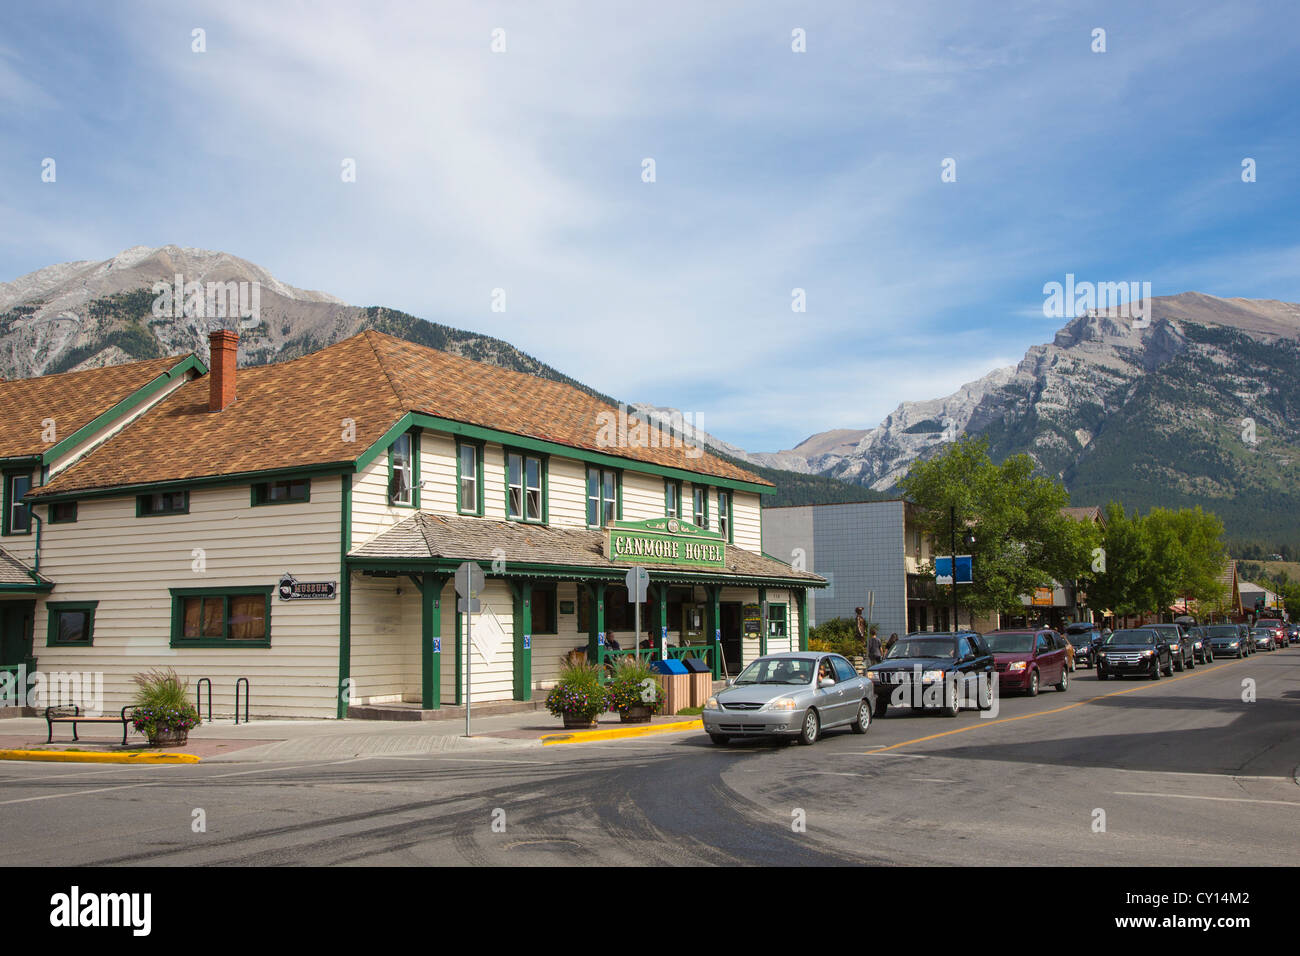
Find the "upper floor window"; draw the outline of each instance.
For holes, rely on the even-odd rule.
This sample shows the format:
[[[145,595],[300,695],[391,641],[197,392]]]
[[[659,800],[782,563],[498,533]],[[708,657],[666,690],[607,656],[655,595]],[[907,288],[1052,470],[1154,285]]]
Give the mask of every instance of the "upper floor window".
[[[63,501],[52,503],[49,507],[49,523],[74,523],[77,519],[77,501]]]
[[[731,531],[732,527],[731,502],[730,495],[728,491],[719,490],[717,494],[718,514],[718,531],[729,543],[732,539]]]
[[[483,515],[482,475],[482,447],[472,442],[458,441],[457,446],[457,511],[462,514]]]
[[[698,527],[706,530],[709,526],[707,488],[697,486],[693,486],[693,514],[692,521]]]
[[[682,487],[680,482],[665,479],[665,516],[669,518],[681,518],[681,507]]]
[[[406,432],[398,437],[389,448],[389,495],[390,503],[397,506],[418,507],[418,442],[416,432]]]
[[[252,502],[253,506],[297,502],[308,502],[310,498],[310,479],[303,478],[256,483],[252,484]]]
[[[29,534],[31,530],[31,522],[29,506],[21,500],[30,491],[32,480],[30,473],[13,473],[5,476],[3,525],[2,530],[4,535],[18,535]]]
[[[509,451],[506,456],[507,472],[507,515],[509,519],[530,522],[544,522],[546,513],[544,489],[545,462],[543,458]]]
[[[188,514],[189,507],[188,491],[171,491],[146,494],[137,496],[137,516],[150,516]]]
[[[604,527],[618,518],[619,480],[618,470],[587,467],[587,524],[591,527]]]

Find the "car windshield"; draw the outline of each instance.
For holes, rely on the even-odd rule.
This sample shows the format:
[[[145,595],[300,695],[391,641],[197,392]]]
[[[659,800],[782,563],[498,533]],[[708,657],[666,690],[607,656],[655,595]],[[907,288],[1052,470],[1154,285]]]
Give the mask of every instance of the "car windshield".
[[[953,638],[908,638],[899,640],[887,655],[887,659],[918,658],[952,658],[954,654]]]
[[[1035,636],[1033,633],[999,632],[994,632],[984,635],[992,653],[1029,653],[1032,649]]]
[[[1240,636],[1238,630],[1235,626],[1214,626],[1207,629],[1208,634],[1211,638],[1222,637],[1234,639]]]
[[[812,681],[815,666],[813,660],[784,658],[759,658],[746,667],[736,679],[735,685],[772,684],[806,685]]]
[[[1147,645],[1156,643],[1163,639],[1149,630],[1133,629],[1114,631],[1104,642],[1109,645]]]

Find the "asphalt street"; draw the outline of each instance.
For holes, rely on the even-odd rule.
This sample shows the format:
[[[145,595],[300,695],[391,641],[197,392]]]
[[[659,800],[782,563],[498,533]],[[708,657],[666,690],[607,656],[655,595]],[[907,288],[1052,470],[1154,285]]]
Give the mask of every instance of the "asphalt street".
[[[456,752],[273,764],[219,763],[169,767],[0,762],[0,863],[50,865],[682,865],[695,864],[1294,865],[1300,840],[1300,648],[1196,667],[1172,678],[1099,682],[1091,672],[1076,671],[1068,691],[1002,699],[996,719],[967,710],[955,719],[894,708],[865,735],[834,731],[812,747],[751,741],[716,748],[702,732],[495,753]]]

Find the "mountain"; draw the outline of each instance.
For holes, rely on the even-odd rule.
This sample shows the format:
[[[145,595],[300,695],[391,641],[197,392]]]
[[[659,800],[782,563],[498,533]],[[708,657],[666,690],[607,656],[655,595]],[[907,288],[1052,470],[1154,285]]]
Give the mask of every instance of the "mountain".
[[[1049,344],[1031,347],[1017,367],[996,370],[942,399],[902,404],[876,428],[858,432],[841,430],[816,434],[791,451],[752,455],[753,460],[785,463],[796,457],[801,470],[855,482],[881,492],[893,489],[914,459],[931,455],[958,436],[987,436],[995,460],[1021,451],[1030,454],[1044,472],[1061,477],[1076,504],[1103,503],[1113,498],[1132,508],[1202,506],[1221,515],[1232,537],[1300,541],[1300,305],[1269,300],[1227,299],[1191,292],[1152,299],[1149,326],[1136,329],[1133,320],[1110,312],[1094,312],[1071,319]]]
[[[133,247],[108,260],[72,262],[51,266],[0,285],[0,377],[21,378],[187,352],[207,355],[209,329],[223,325],[232,329],[240,319],[185,315],[183,305],[163,308],[164,316],[155,315],[155,282],[173,284],[177,274],[207,290],[209,284],[248,283],[246,300],[251,305],[253,283],[257,283],[260,321],[240,326],[239,360],[242,365],[258,365],[296,357],[371,328],[458,355],[566,383],[613,401],[499,339],[430,322],[384,307],[355,307],[327,293],[302,290],[281,282],[263,268],[230,254],[170,245],[158,248]]]

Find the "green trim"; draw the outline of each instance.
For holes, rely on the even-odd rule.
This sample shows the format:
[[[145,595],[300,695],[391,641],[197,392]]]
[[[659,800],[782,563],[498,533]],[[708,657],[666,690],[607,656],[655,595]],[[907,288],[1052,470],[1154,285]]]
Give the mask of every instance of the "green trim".
[[[728,543],[734,544],[734,495],[730,490],[718,488],[714,490],[717,496],[726,495],[726,520],[727,530],[726,539]],[[722,513],[721,508],[719,508],[719,518]]]
[[[350,679],[350,600],[351,570],[348,565],[347,557],[351,541],[352,505],[352,474],[346,473],[341,476],[340,571],[339,638],[339,679],[335,691],[337,700],[336,715],[338,719],[346,719],[351,686]]]
[[[177,648],[269,648],[271,644],[271,615],[273,586],[230,587],[169,588],[172,604],[170,647]],[[183,611],[184,599],[190,597],[213,598],[219,597],[224,599],[222,638],[183,638]],[[228,638],[230,619],[228,599],[233,596],[255,595],[263,595],[265,602],[265,637],[257,640],[236,640]]]
[[[250,504],[254,507],[310,503],[310,477],[302,477],[278,479],[273,481],[250,483]],[[291,484],[299,481],[306,482],[305,497],[299,498],[287,498],[280,500],[270,500],[267,495],[272,484]]]
[[[583,471],[583,503],[584,519],[588,522],[586,528],[593,530],[601,530],[605,527],[604,514],[606,502],[604,491],[604,472],[614,472],[615,480],[615,520],[623,520],[623,469],[615,467],[604,467],[588,464]],[[591,497],[589,483],[591,469],[598,473],[598,500],[597,523],[593,525],[589,522],[588,511]]]
[[[666,478],[664,480],[664,517],[675,517],[679,519],[684,519],[682,512],[683,498],[682,500],[683,481]],[[668,506],[668,493],[670,489],[675,490],[676,496],[676,509],[675,513],[671,512]]]
[[[458,438],[455,442],[456,488],[456,505],[458,514],[468,516],[483,516],[485,512],[484,469],[485,443],[478,441]],[[475,480],[476,510],[470,510],[463,507],[461,500],[461,480],[462,476],[461,463],[461,447],[472,447],[476,450],[475,465],[476,475]]]
[[[423,709],[440,709],[441,697],[441,649],[435,654],[433,646],[435,639],[441,641],[441,595],[448,579],[445,575],[425,574],[421,586],[421,705]]]
[[[388,447],[388,502],[391,507],[411,508],[416,510],[420,509],[420,430],[413,428],[401,433],[395,437]],[[395,502],[392,497],[393,480],[395,472],[394,465],[394,451],[396,444],[405,434],[410,436],[411,477],[410,502]]]
[[[766,656],[768,652],[767,631],[767,627],[768,623],[766,617],[762,612],[762,606],[766,600],[766,588],[759,588],[757,592],[760,609],[760,628],[759,657]],[[743,659],[744,641],[744,612],[742,607],[742,637],[741,646]]]
[[[524,524],[549,525],[549,465],[550,455],[508,446],[502,446],[502,453],[504,488],[504,513],[507,521]],[[527,517],[527,462],[529,458],[539,461],[539,469],[541,504],[541,519],[531,519]],[[519,517],[512,517],[510,513],[510,466],[509,459],[511,455],[518,455],[521,459],[521,500],[522,512]]]
[[[157,491],[186,490],[195,487],[227,486],[245,484],[253,480],[271,480],[283,477],[298,477],[310,475],[335,474],[352,471],[352,462],[345,461],[312,466],[306,466],[260,470],[221,475],[119,485],[115,487],[65,491],[47,494],[33,493],[26,497],[34,503],[42,503],[58,501],[106,498],[120,498]]]
[[[0,536],[8,537],[12,536],[19,537],[29,536],[33,533],[31,528],[32,518],[30,511],[31,506],[27,504],[28,512],[28,528],[24,531],[14,531],[11,526],[12,507],[13,503],[12,483],[15,478],[21,478],[25,477],[28,481],[28,491],[23,494],[24,501],[32,490],[33,474],[31,469],[27,470],[6,470],[3,474],[3,513],[0,517]]]
[[[78,515],[77,512],[77,500],[65,501],[52,502],[47,509],[47,521],[51,524],[67,524],[76,523]],[[55,508],[61,505],[71,505],[73,515],[69,518],[55,518]]]
[[[46,602],[47,615],[47,647],[93,647],[94,621],[95,612],[99,601],[80,601],[78,602]],[[83,641],[61,641],[57,639],[59,633],[58,620],[62,612],[87,612],[87,639]]]
[[[773,608],[778,607],[782,608],[782,632],[777,639],[782,640],[786,640],[790,637],[789,620],[789,603],[788,600],[784,602],[769,602],[769,618],[766,623],[769,631],[772,623],[770,612]],[[764,634],[764,643],[766,644],[768,635]]]
[[[711,487],[707,485],[692,483],[692,516],[689,520],[694,525],[705,530],[712,530],[709,526],[709,502]],[[700,521],[701,513],[695,510],[695,497],[699,493],[703,504],[702,519]]]
[[[706,478],[710,484],[774,496],[776,490],[772,485],[708,475],[704,473],[654,464],[631,458],[590,451],[576,447],[419,413],[409,413],[414,424],[474,440],[495,442],[533,451],[544,452],[556,457],[563,457],[604,467],[610,467],[696,482]]]
[[[14,584],[10,583],[0,584],[0,593],[48,593],[52,590],[54,586],[52,582],[46,582],[38,583],[34,582],[30,584]]]
[[[801,589],[796,592],[796,602],[799,618],[799,651],[806,651],[808,648],[808,625],[806,609],[807,607],[807,594],[806,590]]]
[[[207,366],[196,356],[191,354],[169,370],[162,373],[154,379],[111,407],[71,435],[51,446],[40,457],[41,464],[50,464],[98,431],[110,425],[117,419],[124,417],[138,406],[164,389],[175,380],[178,375],[184,375],[193,369],[200,376],[208,372]]]
[[[159,517],[183,515],[188,515],[190,507],[189,489],[175,489],[170,491],[162,491],[136,495],[136,517]],[[151,498],[155,495],[173,495],[178,493],[184,495],[184,503],[183,508],[149,512],[144,510],[144,503],[146,499]]]
[[[512,669],[513,699],[523,701],[531,700],[531,667],[533,626],[532,615],[532,596],[534,585],[528,580],[520,582],[511,582],[512,595],[513,665]],[[552,593],[552,607],[554,607],[554,593]]]

